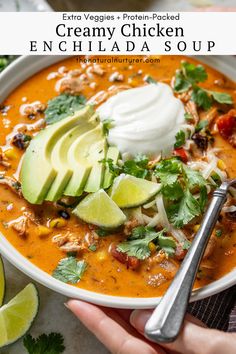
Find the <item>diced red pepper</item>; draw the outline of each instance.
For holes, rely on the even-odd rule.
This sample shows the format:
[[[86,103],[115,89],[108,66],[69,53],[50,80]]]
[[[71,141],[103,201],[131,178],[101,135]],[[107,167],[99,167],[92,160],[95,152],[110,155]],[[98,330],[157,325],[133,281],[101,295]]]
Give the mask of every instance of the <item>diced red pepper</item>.
[[[118,251],[116,247],[112,247],[111,252],[112,256],[121,263],[124,264],[126,264],[128,269],[130,269],[129,268],[134,270],[138,268],[139,267],[141,262],[140,261],[139,259],[133,256],[129,256],[125,253]]]
[[[185,163],[187,163],[188,159],[188,157],[185,149],[183,148],[178,148],[174,149],[173,153],[175,156],[180,157],[181,160]]]
[[[235,109],[231,109],[228,113],[223,115],[219,117],[217,121],[217,125],[219,132],[223,138],[229,140],[232,136],[233,134],[236,130],[236,111]]]

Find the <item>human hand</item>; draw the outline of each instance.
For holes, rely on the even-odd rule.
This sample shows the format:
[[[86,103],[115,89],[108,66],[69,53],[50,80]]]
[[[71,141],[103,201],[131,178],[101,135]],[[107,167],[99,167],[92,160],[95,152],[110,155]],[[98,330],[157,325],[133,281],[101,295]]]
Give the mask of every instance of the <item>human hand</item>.
[[[91,304],[76,300],[70,300],[66,305],[80,320],[108,349],[113,354],[172,354],[176,353],[185,354],[235,354],[236,350],[236,334],[225,333],[220,331],[206,328],[206,326],[194,317],[187,315],[181,332],[176,341],[172,343],[159,345],[151,342],[144,338],[143,333],[145,324],[153,311],[149,310],[122,310],[106,308],[100,308]]]

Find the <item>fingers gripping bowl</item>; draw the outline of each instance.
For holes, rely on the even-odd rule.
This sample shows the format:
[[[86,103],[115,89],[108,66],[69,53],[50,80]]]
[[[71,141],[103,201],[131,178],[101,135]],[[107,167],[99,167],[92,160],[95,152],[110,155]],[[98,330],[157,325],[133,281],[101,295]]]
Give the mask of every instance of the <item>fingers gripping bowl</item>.
[[[133,308],[153,307],[168,286],[185,254],[198,227],[205,207],[219,181],[235,175],[236,169],[234,165],[236,154],[234,145],[235,121],[235,84],[220,73],[204,64],[199,67],[195,58],[165,57],[156,57],[155,63],[142,63],[130,65],[123,63],[81,64],[76,58],[48,57],[24,57],[12,64],[1,77],[1,177],[0,181],[1,195],[1,236],[0,249],[3,255],[29,276],[49,287],[68,296],[82,299],[107,306]],[[215,293],[235,283],[235,268],[234,246],[236,237],[233,228],[235,220],[235,192],[233,189],[213,235],[201,266],[192,299],[199,299]],[[199,58],[230,77],[235,78],[234,59],[229,58]]]

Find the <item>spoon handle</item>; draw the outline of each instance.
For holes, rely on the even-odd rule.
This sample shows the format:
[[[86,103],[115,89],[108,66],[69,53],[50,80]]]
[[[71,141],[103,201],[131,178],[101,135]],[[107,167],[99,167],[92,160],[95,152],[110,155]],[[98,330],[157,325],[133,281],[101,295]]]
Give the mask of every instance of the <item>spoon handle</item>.
[[[198,269],[201,260],[205,250],[207,243],[216,223],[222,207],[226,199],[229,184],[223,183],[213,194],[212,200],[205,214],[201,225],[193,241],[191,246],[180,267],[175,277],[161,301],[146,324],[145,329],[145,336],[149,339],[155,342],[171,342],[176,339],[180,331],[187,308],[191,292]]]

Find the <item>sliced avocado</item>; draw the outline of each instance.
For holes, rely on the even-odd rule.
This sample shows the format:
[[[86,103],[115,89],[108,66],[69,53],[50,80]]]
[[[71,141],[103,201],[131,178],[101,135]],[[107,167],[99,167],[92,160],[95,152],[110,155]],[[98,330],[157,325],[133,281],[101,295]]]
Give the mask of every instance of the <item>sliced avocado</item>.
[[[73,173],[73,169],[69,166],[67,155],[69,149],[73,142],[86,132],[94,128],[98,125],[98,121],[93,117],[88,121],[85,120],[67,132],[56,144],[52,152],[51,158],[51,162],[54,168],[57,172],[56,178],[55,178],[45,199],[49,201],[56,201],[61,198],[66,187]]]
[[[64,192],[65,195],[74,196],[78,196],[82,194],[84,190],[86,183],[93,166],[97,166],[99,160],[97,159],[102,159],[105,154],[106,141],[103,135],[101,123],[95,129],[91,130],[86,133],[82,135],[73,143],[68,152],[68,162],[73,172],[72,176]],[[94,177],[100,181],[102,178],[101,173],[103,172],[99,169],[97,169],[97,175]]]
[[[101,140],[93,144],[90,151],[90,155],[89,160],[92,166],[92,168],[85,186],[84,191],[90,193],[98,191],[101,187],[103,182],[105,168],[103,163],[100,162],[105,158],[107,149],[106,139],[102,136]]]
[[[51,153],[57,141],[69,130],[76,126],[81,121],[88,120],[88,117],[91,117],[93,110],[91,106],[87,106],[80,110],[70,117],[64,119],[42,130],[31,142],[27,149],[23,159],[20,177],[22,185],[22,192],[25,199],[33,204],[41,204],[45,198],[53,181],[55,178],[57,173],[51,162]]]
[[[119,156],[119,151],[116,146],[112,146],[110,147],[109,147],[107,152],[106,159],[106,160],[111,159],[115,165],[117,164]],[[109,167],[107,166],[105,169],[103,185],[103,188],[106,189],[112,184],[113,176],[111,172],[110,171]]]

